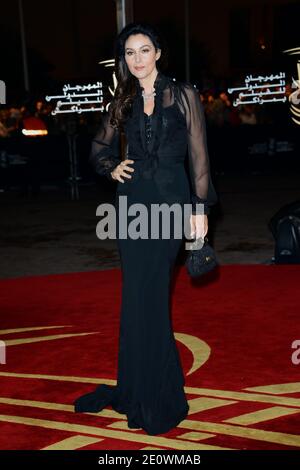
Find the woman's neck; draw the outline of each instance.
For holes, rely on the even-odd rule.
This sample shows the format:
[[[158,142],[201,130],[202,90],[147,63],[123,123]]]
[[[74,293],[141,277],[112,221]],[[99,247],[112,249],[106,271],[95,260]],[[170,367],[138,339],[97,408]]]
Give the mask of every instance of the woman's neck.
[[[154,84],[157,76],[158,75],[158,71],[157,70],[153,70],[153,72],[148,76],[143,79],[139,80],[140,85],[143,89],[144,88],[145,93],[147,94],[152,92],[154,88]]]

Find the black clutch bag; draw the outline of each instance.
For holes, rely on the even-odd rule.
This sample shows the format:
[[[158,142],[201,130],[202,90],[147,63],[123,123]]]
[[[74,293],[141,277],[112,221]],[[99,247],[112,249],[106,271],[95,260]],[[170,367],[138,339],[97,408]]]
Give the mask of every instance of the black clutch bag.
[[[209,245],[207,236],[204,239],[200,238],[196,239],[192,244],[191,249],[188,255],[185,263],[188,273],[192,278],[200,276],[212,270],[219,264],[217,260],[216,255],[212,247]]]

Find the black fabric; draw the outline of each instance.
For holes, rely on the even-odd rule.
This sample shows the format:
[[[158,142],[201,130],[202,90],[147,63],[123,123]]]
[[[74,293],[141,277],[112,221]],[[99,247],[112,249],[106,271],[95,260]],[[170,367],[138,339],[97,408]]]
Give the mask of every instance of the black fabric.
[[[207,236],[204,238],[204,242],[202,238],[196,239],[190,252],[185,263],[189,274],[192,277],[197,277],[205,274],[209,272],[215,268],[218,264],[217,258],[213,248],[209,245]]]
[[[171,322],[170,307],[171,282],[175,263],[184,237],[176,238],[172,226],[170,236],[165,238],[161,224],[157,238],[117,238],[122,270],[122,302],[120,316],[117,386],[102,384],[93,391],[77,399],[75,405],[75,412],[97,412],[109,405],[117,412],[126,414],[129,428],[141,428],[150,435],[163,434],[176,426],[188,416],[189,407],[184,390],[185,380]],[[197,94],[191,87],[186,86],[186,97],[175,101],[174,97],[180,87],[174,89],[171,96],[171,80],[160,73],[155,82],[156,95],[154,113],[149,117],[145,115],[141,90],[137,83],[137,95],[134,101],[131,116],[126,125],[129,158],[134,160],[132,178],[117,183],[115,203],[117,214],[117,235],[120,222],[128,227],[136,216],[128,216],[124,221],[120,203],[122,196],[127,196],[127,206],[142,202],[148,210],[148,228],[151,232],[151,205],[177,202],[183,210],[183,204],[190,202],[190,188],[184,165],[186,146],[189,145],[189,155],[196,197],[204,201],[208,193],[209,179],[209,168],[208,157],[204,143],[204,122],[199,122],[203,117],[196,102]],[[108,176],[114,166],[119,165],[119,157],[116,150],[118,135],[107,122],[93,141],[91,159],[97,172]],[[183,235],[183,218],[173,216],[181,225]],[[186,99],[191,101],[189,107]]]
[[[152,116],[145,113],[144,112],[145,122],[146,142],[147,146],[149,146],[151,141],[152,135]]]
[[[137,79],[137,93],[133,103],[131,115],[124,127],[128,144],[128,158],[135,160],[137,171],[130,181],[126,181],[125,185],[129,190],[129,185],[140,177],[153,178],[161,195],[162,199],[169,203],[184,199],[192,203],[194,212],[196,203],[203,203],[204,213],[210,213],[210,207],[217,203],[217,195],[211,179],[210,166],[207,143],[205,117],[203,107],[199,97],[199,92],[191,84],[176,82],[160,72],[157,76],[154,85],[156,92],[154,112],[151,117],[152,136],[149,148],[146,143],[146,127],[142,90]],[[112,182],[111,172],[121,162],[119,152],[119,132],[110,125],[110,113],[103,118],[103,123],[92,143],[90,161],[98,174],[107,176]],[[178,181],[173,170],[178,163],[183,164],[187,154],[189,165],[190,187],[184,166],[182,168],[183,174]],[[118,182],[118,186],[124,183]]]

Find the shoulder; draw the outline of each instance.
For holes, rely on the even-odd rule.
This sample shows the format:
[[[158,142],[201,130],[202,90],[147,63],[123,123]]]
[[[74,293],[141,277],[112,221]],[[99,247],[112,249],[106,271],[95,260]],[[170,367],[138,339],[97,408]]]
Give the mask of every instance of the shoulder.
[[[193,83],[176,80],[174,80],[171,85],[174,91],[175,96],[179,102],[183,104],[185,108],[190,108],[190,106],[195,106],[199,101],[200,103],[200,93],[198,89],[192,84]]]
[[[161,74],[163,78],[163,84],[164,88],[170,88],[172,91],[177,92],[186,93],[190,95],[194,94],[199,95],[199,91],[191,82],[178,80],[178,79],[169,75],[167,75]]]
[[[175,78],[169,78],[169,80],[173,87],[175,87],[179,89],[180,90],[185,90],[186,92],[193,93],[199,93],[199,91],[195,85],[190,82],[186,81],[182,81],[178,80]]]
[[[187,97],[191,98],[195,96],[199,96],[199,90],[191,83],[186,81],[182,81],[175,79],[171,79],[171,77],[169,81],[171,88],[172,88],[180,94]]]

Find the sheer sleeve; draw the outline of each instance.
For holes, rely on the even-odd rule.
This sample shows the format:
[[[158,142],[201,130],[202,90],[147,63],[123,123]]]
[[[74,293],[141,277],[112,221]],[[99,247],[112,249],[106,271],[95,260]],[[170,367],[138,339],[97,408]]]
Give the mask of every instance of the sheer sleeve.
[[[117,165],[121,163],[119,144],[119,131],[110,124],[110,113],[108,112],[103,118],[100,128],[92,141],[89,161],[97,174],[106,176],[111,181],[117,181],[112,178],[111,173]]]
[[[192,188],[191,201],[193,214],[196,214],[196,203],[202,203],[205,215],[210,213],[210,206],[214,205],[218,200],[216,192],[211,180],[209,156],[207,147],[206,126],[204,110],[197,90],[191,85],[185,85],[184,102],[188,141],[189,169]]]

